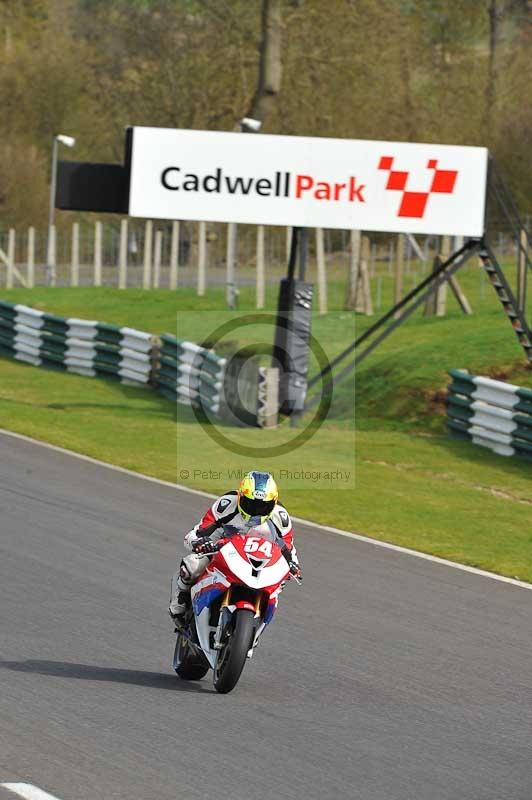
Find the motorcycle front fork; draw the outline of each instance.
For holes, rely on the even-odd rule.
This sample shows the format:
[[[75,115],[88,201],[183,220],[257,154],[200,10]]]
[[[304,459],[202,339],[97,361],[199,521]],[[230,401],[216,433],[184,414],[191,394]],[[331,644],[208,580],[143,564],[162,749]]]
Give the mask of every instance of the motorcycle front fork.
[[[228,623],[235,608],[231,603],[231,587],[228,587],[223,597],[220,609],[219,619],[214,639],[213,649],[218,650],[222,649],[223,645],[223,633]],[[248,658],[252,658],[253,650],[257,645],[260,636],[267,625],[262,621],[255,634],[252,646],[248,652]],[[263,598],[262,592],[258,592],[255,601],[255,606],[254,610],[256,619],[262,619],[261,607]]]

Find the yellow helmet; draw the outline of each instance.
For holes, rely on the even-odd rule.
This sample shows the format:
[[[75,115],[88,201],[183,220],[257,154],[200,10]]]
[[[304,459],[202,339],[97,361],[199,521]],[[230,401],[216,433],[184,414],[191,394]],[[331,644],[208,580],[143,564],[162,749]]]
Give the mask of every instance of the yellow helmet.
[[[265,522],[271,515],[275,507],[279,494],[276,483],[271,474],[266,472],[251,471],[247,473],[241,482],[238,491],[238,508],[243,518],[247,520],[253,517],[260,517],[261,522]]]

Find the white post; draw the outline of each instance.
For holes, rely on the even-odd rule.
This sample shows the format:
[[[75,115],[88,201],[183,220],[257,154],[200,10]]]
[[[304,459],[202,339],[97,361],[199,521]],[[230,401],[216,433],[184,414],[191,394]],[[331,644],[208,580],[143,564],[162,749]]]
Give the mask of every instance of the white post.
[[[198,231],[198,268],[197,291],[198,296],[202,296],[205,294],[206,282],[206,260],[207,256],[206,249],[206,222],[199,222]]]
[[[348,274],[346,288],[346,296],[344,306],[345,310],[355,310],[357,299],[358,280],[361,248],[361,232],[358,230],[351,230],[350,235],[350,244],[349,255]]]
[[[286,250],[286,263],[288,264],[290,257],[292,238],[292,227],[287,227],[286,230],[286,240],[285,244]]]
[[[8,237],[8,250],[7,254],[8,260],[6,278],[6,289],[13,289],[15,262],[15,256],[16,240],[15,229],[11,228],[10,227]]]
[[[102,221],[96,221],[94,231],[94,281],[93,279],[94,286],[98,287],[102,285]]]
[[[257,249],[256,282],[256,309],[263,309],[265,304],[265,275],[264,252],[264,234],[265,232],[263,224],[257,227]]]
[[[394,286],[394,305],[399,303],[403,297],[403,284],[404,262],[405,240],[405,235],[401,233],[397,237],[397,247],[395,267]],[[397,319],[400,315],[402,311],[396,311],[394,317]]]
[[[72,226],[72,238],[71,261],[71,287],[79,287],[79,222],[74,222]]]
[[[27,247],[27,282],[28,288],[33,288],[35,281],[35,228],[31,226],[28,230]]]
[[[56,286],[56,231],[54,222],[55,210],[55,202],[57,178],[58,139],[58,138],[56,134],[53,139],[52,156],[52,163],[50,189],[49,216],[47,254],[47,270],[48,284],[52,286]]]
[[[445,282],[440,285],[436,291],[436,316],[440,317],[446,315],[447,299],[447,282]],[[441,240],[441,257],[442,263],[446,261],[449,258],[451,245],[449,236],[443,236]]]
[[[360,283],[360,287],[362,290],[362,301],[363,305],[362,310],[367,315],[373,315],[373,310],[371,296],[369,272],[369,264],[371,257],[371,244],[368,236],[362,236],[362,242],[361,255],[359,271]],[[355,310],[359,310],[356,306]]]
[[[319,307],[319,314],[326,314],[328,309],[327,294],[327,284],[325,258],[323,228],[316,228],[316,248],[317,270],[318,285]]]
[[[527,263],[526,257],[527,253],[528,239],[526,231],[523,227],[521,230],[519,239],[520,245],[518,252],[518,278],[517,287],[518,285],[517,296],[519,311],[524,312],[526,303]]]
[[[52,224],[49,228],[48,237],[48,278],[50,286],[56,286],[56,273],[57,259],[56,254],[57,246],[56,226]]]
[[[128,222],[125,218],[121,220],[120,227],[119,259],[118,289],[127,289],[127,267],[128,231]]]
[[[226,301],[228,308],[234,308],[236,304],[235,300],[236,296],[235,275],[236,253],[237,233],[237,228],[235,223],[229,223],[227,226],[226,263]]]
[[[371,257],[370,276],[375,278],[376,274],[377,249],[377,244],[374,242],[371,246]]]
[[[144,252],[143,283],[143,289],[149,289],[151,285],[152,248],[152,242],[153,224],[151,220],[147,220],[145,227]]]
[[[170,265],[169,286],[170,290],[176,290],[178,283],[178,271],[179,265],[178,261],[179,255],[179,222],[175,220],[172,224],[171,246],[170,259]]]
[[[162,240],[163,234],[162,230],[157,230],[155,234],[154,259],[154,273],[153,288],[158,289],[160,286],[160,278],[162,254]]]

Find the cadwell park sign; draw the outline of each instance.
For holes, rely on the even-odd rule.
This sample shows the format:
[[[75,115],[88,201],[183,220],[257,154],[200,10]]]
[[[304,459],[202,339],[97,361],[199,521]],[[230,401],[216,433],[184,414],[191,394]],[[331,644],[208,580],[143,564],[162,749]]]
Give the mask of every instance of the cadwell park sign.
[[[130,129],[128,214],[133,217],[199,220],[288,226],[357,229],[371,231],[442,234],[481,237],[484,231],[488,152],[486,148],[409,143],[301,137],[135,127]]]
[[[480,238],[484,234],[489,150],[480,147],[219,132],[142,127],[131,127],[126,130],[125,157],[123,165],[64,161],[59,162],[56,207],[67,210],[117,213],[149,219],[186,220],[300,227],[331,228],[398,233],[450,235]]]

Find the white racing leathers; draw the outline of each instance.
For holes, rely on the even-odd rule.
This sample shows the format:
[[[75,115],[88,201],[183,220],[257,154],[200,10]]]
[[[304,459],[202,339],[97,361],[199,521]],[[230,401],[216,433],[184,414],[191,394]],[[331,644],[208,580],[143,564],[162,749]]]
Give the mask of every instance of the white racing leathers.
[[[194,542],[207,536],[214,542],[228,536],[249,531],[252,528],[265,537],[277,542],[282,549],[290,551],[290,559],[298,564],[297,552],[293,543],[293,532],[291,519],[283,505],[277,503],[269,519],[261,524],[257,519],[245,520],[238,510],[238,497],[236,491],[231,491],[216,500],[200,521],[184,538],[184,544],[187,550],[192,551]],[[174,615],[183,613],[185,606],[179,592],[189,592],[191,586],[205,569],[211,557],[191,552],[181,560],[179,571],[173,576],[170,609],[170,613]]]

